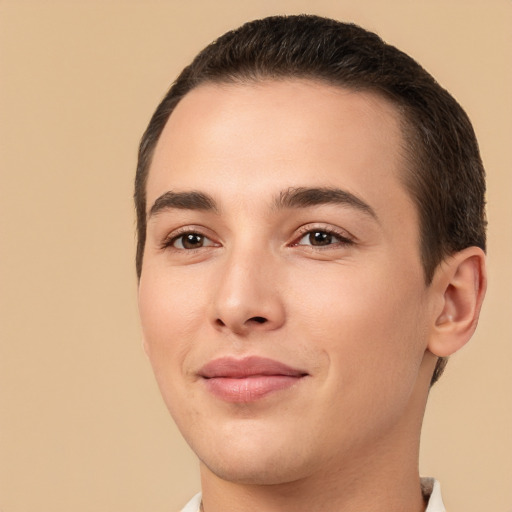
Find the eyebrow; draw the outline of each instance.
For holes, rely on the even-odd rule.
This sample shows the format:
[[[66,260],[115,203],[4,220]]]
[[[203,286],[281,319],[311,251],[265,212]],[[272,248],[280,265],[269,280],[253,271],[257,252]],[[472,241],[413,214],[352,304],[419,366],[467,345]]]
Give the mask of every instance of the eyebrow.
[[[167,209],[186,209],[193,210],[214,211],[218,210],[214,199],[210,196],[204,193],[196,191],[184,192],[178,192],[168,191],[157,198],[149,211],[148,218],[150,218]]]
[[[361,199],[350,192],[337,188],[308,188],[304,187],[294,188],[292,187],[280,193],[279,197],[275,200],[275,205],[278,209],[289,208],[303,208],[327,204],[345,205],[356,209],[368,215],[377,220],[379,220],[373,208]]]
[[[274,202],[274,207],[278,209],[297,208],[304,208],[328,204],[334,204],[352,207],[364,213],[378,221],[378,217],[372,207],[361,199],[350,192],[337,188],[321,187],[323,188],[291,187],[279,193]],[[218,208],[214,199],[209,195],[200,191],[178,192],[168,191],[157,198],[149,211],[148,219],[163,211],[170,209],[180,209],[197,210],[218,212]]]

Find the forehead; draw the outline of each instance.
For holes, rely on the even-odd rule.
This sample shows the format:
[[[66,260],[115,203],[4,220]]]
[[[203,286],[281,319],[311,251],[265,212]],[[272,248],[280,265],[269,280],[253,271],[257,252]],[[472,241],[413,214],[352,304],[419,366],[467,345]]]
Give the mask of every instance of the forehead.
[[[411,205],[400,179],[404,160],[402,156],[403,138],[399,113],[393,104],[376,93],[358,92],[310,80],[281,80],[233,84],[206,84],[194,89],[183,98],[170,117],[156,146],[148,179],[147,204],[148,210],[157,197],[168,190],[202,189],[214,196],[226,194],[253,199],[293,186],[340,187],[370,202],[387,193],[401,196],[401,204]]]

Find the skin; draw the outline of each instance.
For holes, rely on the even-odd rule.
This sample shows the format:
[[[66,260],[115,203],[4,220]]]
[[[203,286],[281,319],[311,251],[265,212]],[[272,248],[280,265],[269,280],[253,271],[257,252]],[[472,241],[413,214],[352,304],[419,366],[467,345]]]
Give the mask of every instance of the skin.
[[[417,467],[420,427],[436,356],[452,353],[470,338],[485,286],[481,271],[483,256],[474,248],[442,265],[427,288],[420,260],[417,211],[399,179],[405,165],[401,152],[403,140],[395,107],[375,94],[354,92],[302,79],[237,85],[203,85],[188,94],[172,114],[156,147],[147,185],[148,231],[138,295],[145,347],[165,401],[180,430],[200,460],[205,511],[277,510],[424,510]],[[248,402],[228,402],[212,395],[200,374],[201,367],[218,357],[260,356],[281,362],[308,374],[291,386]],[[344,200],[310,205],[277,203],[281,194],[299,189],[335,189],[347,194]],[[197,192],[208,196],[207,204],[185,195],[167,202],[170,194]],[[479,289],[462,301],[459,291]],[[192,234],[191,245],[184,245],[184,234]],[[464,333],[457,327],[464,320]]]

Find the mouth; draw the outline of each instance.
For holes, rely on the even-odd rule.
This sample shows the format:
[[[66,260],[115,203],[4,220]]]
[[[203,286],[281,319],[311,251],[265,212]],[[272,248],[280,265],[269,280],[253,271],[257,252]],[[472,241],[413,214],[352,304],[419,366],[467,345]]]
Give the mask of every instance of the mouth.
[[[274,360],[253,356],[240,359],[227,357],[214,360],[203,366],[199,372],[199,376],[204,380],[207,390],[217,398],[227,402],[249,403],[258,400],[270,394],[290,388],[309,374],[301,369],[294,368]]]

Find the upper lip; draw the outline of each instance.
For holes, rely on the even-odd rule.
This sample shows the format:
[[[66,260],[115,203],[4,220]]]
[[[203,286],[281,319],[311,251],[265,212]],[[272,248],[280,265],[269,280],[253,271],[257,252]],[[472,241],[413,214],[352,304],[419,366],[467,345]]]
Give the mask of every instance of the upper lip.
[[[296,377],[303,377],[308,373],[300,369],[291,367],[283,363],[267,358],[256,356],[251,356],[240,359],[232,357],[224,357],[212,360],[203,366],[198,372],[201,377],[206,378],[244,378],[254,376],[267,376],[276,375]]]

